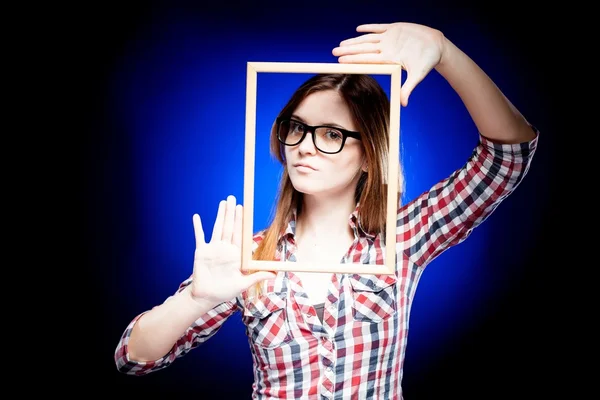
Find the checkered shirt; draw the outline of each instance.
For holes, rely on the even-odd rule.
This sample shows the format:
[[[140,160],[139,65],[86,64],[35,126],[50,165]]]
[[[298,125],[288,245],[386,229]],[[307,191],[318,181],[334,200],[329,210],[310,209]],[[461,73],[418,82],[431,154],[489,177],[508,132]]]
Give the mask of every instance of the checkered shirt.
[[[227,302],[222,303],[198,319],[181,337],[164,357],[151,362],[136,362],[129,357],[127,343],[133,326],[143,313],[134,318],[126,328],[116,348],[115,359],[118,370],[130,375],[144,375],[166,367],[216,334],[225,321],[237,311],[241,312],[253,360],[254,382],[252,389],[252,399],[363,399],[402,400],[402,378],[411,306],[419,280],[426,266],[447,249],[464,241],[520,183],[528,171],[538,140],[537,136],[530,142],[512,145],[495,143],[480,135],[478,145],[464,166],[410,202],[399,207],[396,228],[396,270],[395,275],[333,274],[325,304],[322,324],[296,276],[291,272],[280,271],[275,278],[266,282],[268,288],[260,298],[249,299],[246,292]],[[382,264],[385,251],[384,234],[370,235],[361,229],[356,210],[349,216],[349,223],[354,233],[354,241],[343,262]],[[276,257],[295,261],[295,222],[293,218],[280,239]],[[182,290],[191,282],[189,277],[177,290]],[[255,236],[255,247],[262,238],[260,233]]]

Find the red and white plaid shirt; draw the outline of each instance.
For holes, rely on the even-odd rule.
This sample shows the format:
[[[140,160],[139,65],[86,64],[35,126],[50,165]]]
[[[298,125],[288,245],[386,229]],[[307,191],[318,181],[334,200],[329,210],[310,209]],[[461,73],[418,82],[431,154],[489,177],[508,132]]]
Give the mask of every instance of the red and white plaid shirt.
[[[122,335],[115,352],[115,359],[118,370],[126,374],[143,375],[164,368],[210,338],[234,312],[241,311],[246,328],[254,364],[253,399],[402,399],[402,379],[410,309],[420,277],[427,265],[444,251],[466,239],[474,228],[483,222],[517,186],[526,174],[537,145],[538,137],[529,142],[516,145],[496,144],[480,135],[480,141],[468,162],[460,169],[397,211],[396,275],[333,274],[321,323],[298,278],[291,272],[280,271],[275,278],[267,282],[267,290],[256,300],[248,300],[245,292],[231,301],[220,304],[193,324],[163,358],[150,362],[137,362],[129,359],[127,344],[133,326],[141,314],[133,319]],[[356,211],[348,218],[355,238],[345,262],[372,264],[383,264],[384,234],[372,237],[360,228]],[[291,220],[280,241],[277,256],[284,254],[288,261],[295,261],[295,221]],[[180,291],[190,283],[189,279],[180,284]],[[262,239],[260,235],[255,236],[255,245]]]

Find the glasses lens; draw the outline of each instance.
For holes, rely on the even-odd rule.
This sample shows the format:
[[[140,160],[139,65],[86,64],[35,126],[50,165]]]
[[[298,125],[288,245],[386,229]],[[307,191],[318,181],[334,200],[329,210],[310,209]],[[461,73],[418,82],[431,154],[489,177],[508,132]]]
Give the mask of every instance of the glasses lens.
[[[304,134],[305,127],[301,124],[294,121],[284,120],[280,122],[278,133],[278,137],[281,142],[287,145],[297,145],[301,140]]]
[[[318,128],[315,133],[315,140],[316,146],[320,151],[330,153],[334,153],[339,152],[341,148],[343,143],[343,136],[342,132],[334,128],[330,128]]]

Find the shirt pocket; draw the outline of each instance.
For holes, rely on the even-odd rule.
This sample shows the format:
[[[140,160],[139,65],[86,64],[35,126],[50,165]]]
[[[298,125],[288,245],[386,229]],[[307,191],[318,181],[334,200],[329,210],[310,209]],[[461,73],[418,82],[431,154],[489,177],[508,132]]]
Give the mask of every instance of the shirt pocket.
[[[354,274],[350,276],[350,281],[352,300],[352,307],[353,317],[355,321],[368,322],[380,322],[387,319],[392,316],[397,312],[396,290],[397,282],[395,275],[372,275]]]
[[[287,301],[285,292],[279,293],[267,293],[260,296],[256,299],[252,299],[247,301],[243,316],[247,329],[248,335],[252,343],[263,348],[272,348],[280,346],[291,341],[292,337],[287,319]]]

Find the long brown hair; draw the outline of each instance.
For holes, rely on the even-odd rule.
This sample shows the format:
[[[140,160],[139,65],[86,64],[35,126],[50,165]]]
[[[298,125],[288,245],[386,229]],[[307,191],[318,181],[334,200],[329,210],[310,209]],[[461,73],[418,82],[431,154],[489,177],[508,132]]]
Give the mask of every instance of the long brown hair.
[[[317,74],[306,81],[296,90],[277,117],[290,117],[303,100],[311,94],[316,92],[330,90],[337,91],[348,107],[354,122],[360,133],[368,171],[361,174],[355,192],[355,201],[359,204],[358,213],[358,220],[363,230],[375,235],[385,231],[386,215],[386,198],[389,140],[389,118],[390,102],[385,92],[375,79],[368,75],[356,74]],[[285,230],[295,209],[300,216],[302,204],[302,194],[295,190],[289,177],[285,161],[284,146],[277,140],[277,127],[274,122],[271,131],[270,144],[271,152],[284,166],[274,216],[270,225],[263,233],[263,238],[253,254],[253,259],[274,261],[278,239]],[[403,189],[404,181],[402,171],[399,164],[399,200]]]

